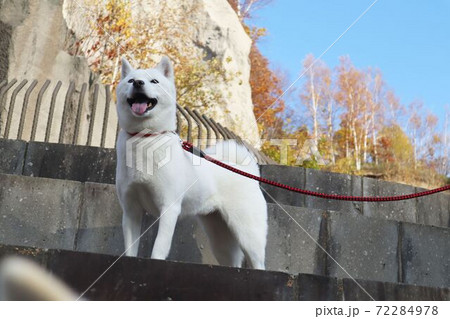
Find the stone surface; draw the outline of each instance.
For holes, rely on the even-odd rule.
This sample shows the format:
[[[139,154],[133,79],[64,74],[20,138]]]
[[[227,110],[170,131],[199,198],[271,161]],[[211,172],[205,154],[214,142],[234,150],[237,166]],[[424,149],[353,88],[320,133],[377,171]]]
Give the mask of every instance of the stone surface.
[[[297,280],[298,300],[303,301],[331,301],[342,300],[342,291],[341,287],[339,287],[337,279],[328,277],[305,274],[298,274]]]
[[[417,215],[417,222],[421,224],[438,226],[441,227],[450,227],[450,195],[446,193],[439,193],[428,196],[421,197],[416,199]],[[416,188],[416,192],[426,191],[424,189],[420,188]]]
[[[381,218],[370,218],[349,213],[344,210],[340,213],[328,212],[306,208],[282,206],[300,224],[298,225],[276,204],[269,204],[269,229],[266,264],[268,269],[293,273],[304,273],[328,275],[339,277],[349,277],[313,241],[325,248],[354,278],[437,286],[450,286],[446,276],[449,270],[448,228],[421,227],[407,224],[401,227],[399,223]],[[67,248],[72,249],[76,239],[76,249],[118,255],[124,251],[121,224],[121,210],[118,204],[114,185],[88,183],[84,185],[76,182],[57,180],[62,179],[86,180],[93,179],[110,182],[114,180],[114,151],[96,148],[30,142],[25,163],[25,173],[31,176],[51,177],[56,179],[31,178],[18,176],[1,175],[0,210],[1,224],[0,240],[6,243],[35,245],[41,247]],[[180,220],[175,233],[172,249],[169,259],[197,263],[215,264],[206,236],[194,219]],[[141,241],[140,256],[149,258],[159,223],[155,223]],[[445,212],[446,193],[432,196],[443,196],[443,203],[433,206],[436,202],[430,197],[430,207],[440,213],[428,215],[428,222],[441,221],[441,212]],[[144,221],[143,231],[156,220],[149,215]],[[272,169],[271,175],[279,171],[273,166],[263,166],[263,170]],[[377,192],[380,184],[373,183]],[[290,177],[289,170],[281,168]],[[311,238],[303,231],[302,227],[309,233]]]
[[[288,206],[284,206],[281,208],[275,204],[268,204],[269,226],[266,251],[266,268],[271,270],[287,272],[294,274],[300,272],[314,274],[324,274],[325,259],[323,255],[323,251],[317,246],[316,242],[321,242],[321,228],[323,220],[323,211],[313,211],[303,208]]]
[[[63,0],[41,0],[37,1],[20,0],[16,1],[4,1],[0,7],[0,21],[11,28],[10,41],[7,64],[3,64],[1,68],[7,68],[9,78],[17,77],[22,78],[43,80],[50,78],[61,80],[82,80],[79,82],[88,82],[90,73],[87,63],[84,59],[66,54],[63,58],[67,44],[74,40],[63,18],[62,6]]]
[[[11,46],[12,30],[12,26],[6,23],[4,23],[0,18],[0,44],[3,49],[0,52],[0,79],[6,79],[8,75],[9,67],[9,49]]]
[[[261,177],[279,182],[290,186],[305,189],[305,169],[297,167],[293,167],[276,165],[260,165],[260,171]],[[268,203],[274,203],[273,199],[280,204],[304,207],[305,205],[305,196],[297,193],[292,192],[266,184],[261,183],[260,186],[264,190],[263,193]]]
[[[338,280],[321,276],[300,274],[296,278],[284,273],[192,264],[124,257],[119,258],[107,255],[56,250],[45,250],[33,248],[0,245],[0,257],[15,255],[25,256],[40,264],[62,280],[69,286],[80,293],[86,291],[84,298],[91,300],[257,300],[304,300],[321,301],[344,300],[372,300],[352,279]],[[377,301],[389,300],[394,301],[406,300],[417,301],[450,301],[450,290],[445,288],[435,288],[360,280],[359,284]],[[99,275],[114,263],[114,265],[99,279]],[[97,278],[98,280],[90,289],[86,290]]]
[[[56,275],[64,280],[77,291],[84,291],[112,262],[117,261],[111,269],[86,293],[85,297],[92,300],[295,300],[295,281],[290,275],[281,273],[265,271],[256,271],[215,266],[201,265],[135,258],[123,257],[117,260],[117,257],[96,254],[62,251],[48,251],[46,266]],[[89,265],[89,267],[80,267],[80,265]]]
[[[82,185],[78,182],[47,179],[39,179],[21,176],[8,175],[0,174],[0,243],[4,244],[70,249],[74,248],[76,230],[78,226],[79,212],[81,204],[82,190]]]
[[[213,258],[204,260],[203,253],[212,256],[206,236],[195,218],[190,218],[189,217],[179,219],[176,226],[174,235],[168,260],[195,263],[217,264],[217,261]],[[146,258],[150,258],[154,242],[156,238],[158,227],[158,222],[155,223],[156,218],[151,215],[146,215],[144,219],[141,232],[143,235],[140,243],[139,256]]]
[[[122,212],[117,197],[114,185],[91,183],[85,183],[84,188],[83,205],[82,205],[80,222],[77,234],[76,246],[76,250],[80,251],[91,252],[115,255],[121,255],[124,251],[124,243],[122,229]]]
[[[417,220],[416,200],[402,200],[404,201],[382,202],[364,202],[363,207],[363,212],[364,216],[370,217],[403,221],[415,223]],[[415,193],[415,188],[412,186],[368,178],[363,178],[363,196],[394,196]]]
[[[349,301],[371,301],[373,297],[377,301],[450,301],[450,289],[418,286],[413,285],[397,284],[381,282],[358,280],[358,282],[364,289],[364,290],[351,279],[343,279],[344,300]]]
[[[31,176],[71,180],[85,182],[96,182],[113,184],[115,181],[115,170],[116,166],[115,159],[115,150],[91,147],[34,142],[30,142],[28,148],[24,166],[24,175]]]
[[[31,142],[26,153],[26,160],[24,164],[24,175],[104,183],[113,184],[115,179],[115,150],[92,147],[64,145],[49,143]],[[381,203],[363,203],[364,215],[372,218],[391,219],[445,227],[450,227],[450,195],[441,193],[408,201]],[[296,187],[324,192],[360,195],[360,177],[337,174],[314,170],[308,170],[306,186],[305,169],[301,168],[275,165],[261,165],[261,176],[273,180]],[[305,196],[261,183],[262,188],[270,194],[263,192],[268,203],[273,202],[271,196],[280,204],[318,209],[345,211],[355,214],[360,214],[361,203],[357,203],[338,201],[330,201],[318,198]],[[27,146],[22,142],[0,139],[0,150],[4,155],[0,160],[0,172],[20,174],[23,155]],[[405,193],[412,193],[422,191],[422,189],[415,189],[405,185],[385,182],[364,177],[363,182],[364,195],[371,196],[378,196]]]
[[[219,122],[235,130],[242,138],[246,139],[254,145],[259,145],[260,139],[256,121],[253,111],[253,105],[251,95],[251,89],[249,81],[250,75],[250,68],[249,57],[251,45],[251,41],[241,24],[236,14],[227,1],[217,0],[198,0],[202,5],[204,9],[204,14],[198,18],[198,25],[195,39],[193,39],[193,43],[202,44],[198,47],[202,52],[214,56],[220,57],[224,68],[231,74],[239,73],[238,78],[230,83],[218,85],[217,89],[222,90],[227,97],[223,105],[214,109],[211,115]]]
[[[447,228],[430,227],[405,223],[402,223],[401,254],[402,282],[412,284],[441,287],[450,287],[450,230]]]
[[[94,183],[86,183],[84,190],[84,198],[79,229],[77,235],[76,250],[80,251],[91,252],[115,255],[120,255],[125,251],[122,228],[122,210],[117,198],[115,186],[111,185]],[[206,236],[194,218],[186,218],[178,221],[175,232],[170,253],[168,260],[197,263],[218,264],[212,256]],[[145,258],[150,258],[154,241],[156,237],[158,228],[158,223],[152,215],[149,214],[144,217],[141,231],[142,237],[140,241],[139,256]]]
[[[392,221],[386,221],[379,219],[372,219],[359,216],[354,216],[344,213],[330,213],[328,229],[329,231],[327,249],[334,260],[327,258],[327,275],[342,278],[347,278],[352,277],[356,279],[363,279],[379,281],[394,282],[398,282],[398,257],[397,253],[398,239],[398,231],[399,223]]]
[[[306,169],[305,180],[305,187],[307,190],[329,194],[346,195],[361,196],[362,194],[360,177],[310,169]],[[344,201],[336,200],[329,200],[311,196],[306,196],[305,206],[307,207],[339,211],[344,211],[348,213],[358,214],[362,214],[362,204],[359,202]]]
[[[14,174],[21,175],[23,167],[25,154],[27,146],[28,146],[26,142],[16,140],[12,140],[0,139],[0,174],[6,173],[7,174]]]

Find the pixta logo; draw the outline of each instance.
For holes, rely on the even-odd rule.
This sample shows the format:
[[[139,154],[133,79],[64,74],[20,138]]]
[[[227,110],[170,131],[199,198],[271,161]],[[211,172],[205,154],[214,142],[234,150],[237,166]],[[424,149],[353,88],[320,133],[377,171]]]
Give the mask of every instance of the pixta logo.
[[[155,171],[160,169],[170,162],[172,155],[170,144],[171,137],[165,134],[146,137],[146,135],[151,134],[150,130],[145,129],[126,141],[126,166],[134,169],[148,175],[153,175]]]

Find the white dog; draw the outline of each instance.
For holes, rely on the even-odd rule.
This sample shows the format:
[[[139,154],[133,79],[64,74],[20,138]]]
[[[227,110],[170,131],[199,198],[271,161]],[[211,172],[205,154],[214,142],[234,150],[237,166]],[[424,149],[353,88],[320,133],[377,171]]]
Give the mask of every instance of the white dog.
[[[137,256],[142,217],[146,211],[159,217],[159,226],[151,257],[157,259],[164,259],[168,256],[176,223],[180,216],[193,215],[198,216],[209,238],[215,257],[221,265],[241,267],[244,256],[251,267],[264,270],[265,249],[267,233],[267,209],[265,200],[257,182],[233,173],[203,159],[195,165],[199,158],[183,149],[180,143],[180,138],[174,132],[176,128],[176,91],[172,64],[167,57],[163,57],[160,63],[153,69],[133,69],[126,59],[122,59],[122,77],[117,89],[117,107],[119,122],[121,129],[117,143],[117,161],[116,184],[119,198],[123,211],[123,232],[128,256]],[[249,165],[235,165],[239,168],[255,175],[259,175],[259,168],[247,149],[233,142],[224,142],[216,145],[216,149],[225,148],[224,155],[216,159],[232,162],[231,153],[236,155],[235,164],[247,159],[252,160]],[[148,150],[140,159],[135,157],[140,154],[139,147],[143,143],[148,143]],[[144,130],[152,133],[145,136],[133,135]],[[129,139],[141,139],[139,143],[131,143]],[[144,166],[151,169],[151,174],[142,170]],[[130,158],[136,159],[136,164],[130,165]],[[212,149],[205,151],[213,156]]]

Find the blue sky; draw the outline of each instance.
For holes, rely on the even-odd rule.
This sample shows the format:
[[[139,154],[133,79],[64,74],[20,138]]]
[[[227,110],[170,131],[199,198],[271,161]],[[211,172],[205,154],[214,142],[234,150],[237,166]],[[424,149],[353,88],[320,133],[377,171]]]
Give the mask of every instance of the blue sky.
[[[408,104],[415,99],[423,100],[426,107],[440,118],[440,126],[443,126],[444,104],[450,104],[450,0],[380,0],[321,58],[331,67],[337,66],[340,55],[349,55],[358,68],[377,67],[381,70],[388,85],[393,88],[403,104]],[[287,72],[291,81],[295,80],[301,72],[301,63],[306,54],[311,53],[318,56],[375,0],[275,0],[269,6],[257,12],[255,17],[250,23],[268,29],[268,36],[258,44],[263,54],[268,57],[274,67],[278,67]]]

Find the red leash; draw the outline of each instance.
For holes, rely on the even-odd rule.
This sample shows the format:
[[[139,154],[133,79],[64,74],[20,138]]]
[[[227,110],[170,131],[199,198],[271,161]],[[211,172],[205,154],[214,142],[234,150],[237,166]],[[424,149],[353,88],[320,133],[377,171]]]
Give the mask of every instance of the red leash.
[[[233,172],[251,179],[267,184],[284,189],[298,193],[327,199],[350,201],[378,202],[395,201],[406,200],[430,195],[448,190],[450,190],[450,185],[448,185],[438,188],[417,193],[404,195],[383,197],[348,196],[342,195],[327,194],[305,190],[298,188],[289,186],[254,175],[243,171],[226,164],[211,157],[196,148],[189,142],[183,141],[182,144],[183,149],[204,158],[208,161]]]

